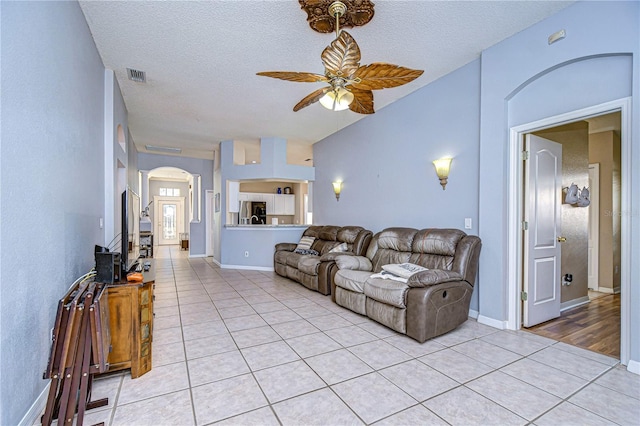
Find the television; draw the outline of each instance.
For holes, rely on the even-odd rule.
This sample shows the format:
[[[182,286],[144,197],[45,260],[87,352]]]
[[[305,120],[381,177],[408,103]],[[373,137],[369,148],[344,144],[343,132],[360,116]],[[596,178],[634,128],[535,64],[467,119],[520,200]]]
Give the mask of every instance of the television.
[[[128,187],[122,194],[121,201],[121,222],[122,226],[121,233],[121,257],[123,277],[136,266],[140,253],[140,235],[139,224],[141,213],[140,197]]]

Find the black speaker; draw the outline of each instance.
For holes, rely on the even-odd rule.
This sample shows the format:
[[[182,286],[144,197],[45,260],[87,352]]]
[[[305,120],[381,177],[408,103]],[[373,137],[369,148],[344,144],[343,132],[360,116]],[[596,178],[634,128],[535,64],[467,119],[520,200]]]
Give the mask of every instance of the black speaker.
[[[115,282],[119,282],[121,277],[120,253],[112,252],[95,252],[96,269],[97,275],[94,281],[111,284]]]

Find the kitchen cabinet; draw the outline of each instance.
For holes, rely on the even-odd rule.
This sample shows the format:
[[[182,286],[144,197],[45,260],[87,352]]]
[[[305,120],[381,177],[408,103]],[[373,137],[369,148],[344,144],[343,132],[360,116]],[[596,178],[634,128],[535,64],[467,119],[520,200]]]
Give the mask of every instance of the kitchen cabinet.
[[[238,195],[238,201],[261,202],[266,202],[266,215],[295,215],[295,195],[291,194],[253,193],[241,192]]]
[[[276,210],[276,201],[275,203],[276,196],[273,194],[264,194],[270,196],[268,201],[266,201],[266,214],[269,215],[277,215]]]
[[[295,215],[295,195],[283,195],[284,201],[284,215]]]
[[[273,213],[269,213],[267,214],[280,215],[295,215],[295,195],[274,194]],[[269,211],[268,203],[267,205],[267,210]]]

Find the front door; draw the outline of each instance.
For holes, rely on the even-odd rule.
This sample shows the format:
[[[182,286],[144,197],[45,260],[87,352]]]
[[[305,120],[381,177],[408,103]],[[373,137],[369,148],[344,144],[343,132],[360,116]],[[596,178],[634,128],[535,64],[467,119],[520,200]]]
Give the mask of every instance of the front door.
[[[529,151],[529,156],[525,163],[524,231],[523,306],[523,326],[530,327],[560,316],[561,290],[560,264],[561,258],[561,245],[562,161],[562,148],[561,144],[528,134],[525,140],[525,151]]]
[[[154,219],[157,232],[159,245],[175,245],[179,244],[179,233],[182,232],[184,217],[184,202],[182,198],[177,198],[171,200],[163,199],[158,200]]]

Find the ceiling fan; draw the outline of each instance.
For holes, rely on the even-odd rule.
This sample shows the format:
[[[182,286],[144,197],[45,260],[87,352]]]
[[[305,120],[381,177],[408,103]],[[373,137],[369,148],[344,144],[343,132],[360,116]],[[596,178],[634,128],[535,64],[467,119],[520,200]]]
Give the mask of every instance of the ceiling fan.
[[[296,82],[321,82],[329,84],[309,94],[294,106],[293,110],[297,111],[318,101],[326,108],[336,111],[348,109],[361,114],[374,114],[374,103],[372,90],[377,90],[401,86],[412,81],[421,75],[423,71],[386,63],[375,63],[360,66],[361,53],[355,39],[345,31],[340,31],[339,21],[346,11],[346,5],[340,1],[334,1],[329,7],[329,14],[335,18],[336,39],[322,51],[321,58],[325,68],[324,75],[304,72],[270,71],[256,73],[258,75]]]

